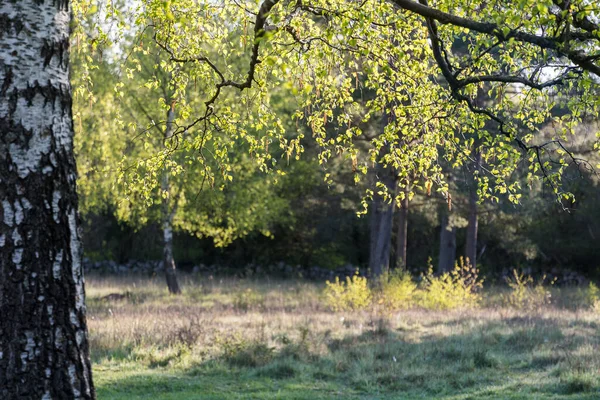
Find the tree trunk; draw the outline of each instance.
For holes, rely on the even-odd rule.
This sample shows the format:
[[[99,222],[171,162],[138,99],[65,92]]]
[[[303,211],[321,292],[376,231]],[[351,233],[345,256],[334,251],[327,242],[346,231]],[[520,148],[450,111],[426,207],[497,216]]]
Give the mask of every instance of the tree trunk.
[[[407,267],[407,246],[408,212],[409,206],[408,195],[409,189],[408,186],[404,188],[405,197],[402,201],[399,210],[398,228],[396,242],[395,267],[406,269]]]
[[[450,218],[450,213],[446,206],[442,206],[441,217],[440,247],[439,255],[438,273],[450,272],[454,267],[456,255],[456,227],[451,226],[449,216]]]
[[[374,201],[374,206],[371,224],[371,250],[369,260],[369,266],[372,276],[376,278],[380,276],[389,269],[389,265],[392,233],[393,209],[393,204],[388,204],[383,201],[384,200],[380,198]]]
[[[477,249],[478,219],[478,207],[477,182],[475,178],[473,178],[470,184],[469,193],[469,204],[468,223],[466,235],[465,257],[468,259],[471,266],[476,267]],[[480,170],[481,158],[481,154],[478,150],[475,155],[474,172]]]
[[[373,278],[377,278],[389,270],[389,266],[391,253],[391,244],[393,227],[394,207],[394,201],[387,203],[382,196],[375,193],[372,205],[370,224],[370,239],[369,268]],[[376,170],[376,176],[387,188],[389,194],[394,196],[396,188],[396,180],[393,172],[378,163]],[[384,133],[386,127],[391,119],[394,118],[392,113],[384,112],[382,116],[382,133]],[[389,146],[384,146],[380,151],[381,156],[389,151]],[[375,192],[380,191],[377,187]]]
[[[369,268],[373,277],[376,278],[388,271],[390,259],[394,209],[394,202],[388,204],[382,197],[376,194],[374,199],[371,220]],[[379,167],[382,176],[382,181],[387,187],[393,197],[394,191],[395,181],[389,172]]]
[[[76,168],[73,153],[72,97],[69,81],[69,2],[64,0],[21,0],[0,2],[0,337],[0,398],[4,400],[23,399],[95,399],[90,366],[84,288],[81,259],[82,251],[78,228],[79,222],[76,189]]]
[[[163,266],[165,271],[166,281],[168,289],[171,294],[180,294],[181,290],[177,279],[176,266],[173,255],[173,221],[176,205],[170,203],[174,200],[167,196],[162,196],[162,217],[163,239]],[[167,114],[167,120],[164,138],[168,140],[172,137],[173,129],[173,123],[175,116],[173,108],[170,108]],[[171,188],[169,181],[168,171],[164,171],[161,184],[162,192],[170,194]]]
[[[165,270],[166,280],[168,289],[171,294],[180,294],[181,290],[178,281],[176,271],[176,266],[173,255],[173,240],[172,221],[167,220],[163,227],[164,246],[163,251],[163,263]]]

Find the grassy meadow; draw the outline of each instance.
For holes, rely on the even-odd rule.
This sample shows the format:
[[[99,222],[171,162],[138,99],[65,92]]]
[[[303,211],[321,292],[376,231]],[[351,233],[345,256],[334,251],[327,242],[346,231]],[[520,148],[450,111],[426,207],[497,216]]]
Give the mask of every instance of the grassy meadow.
[[[552,299],[531,307],[532,299],[526,296],[517,304],[506,301],[508,288],[484,288],[477,306],[466,308],[426,309],[414,303],[407,309],[386,307],[384,302],[374,297],[369,305],[352,310],[334,311],[323,294],[325,284],[300,281],[213,279],[190,276],[181,276],[184,295],[169,296],[162,278],[122,277],[92,277],[87,278],[88,319],[95,381],[99,399],[172,399],[577,399],[600,399],[600,312],[584,304],[585,289],[554,288],[541,294]]]

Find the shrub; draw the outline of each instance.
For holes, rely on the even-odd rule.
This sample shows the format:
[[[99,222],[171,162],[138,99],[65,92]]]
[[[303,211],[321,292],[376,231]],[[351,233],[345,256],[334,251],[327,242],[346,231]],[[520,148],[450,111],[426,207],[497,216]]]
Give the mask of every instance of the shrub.
[[[416,283],[413,282],[412,278],[408,272],[401,270],[397,270],[390,273],[384,274],[381,278],[381,283],[378,303],[384,305],[386,308],[394,310],[411,308],[415,302],[414,298],[416,293],[417,287]]]
[[[417,293],[416,299],[419,306],[428,309],[443,310],[459,308],[467,308],[476,307],[481,300],[481,296],[478,291],[482,288],[482,281],[479,277],[479,270],[471,265],[461,257],[452,271],[443,274],[439,276],[434,276],[432,267],[430,266],[428,272],[423,276],[422,287]]]
[[[545,275],[537,284],[531,276],[520,273],[516,270],[513,270],[512,277],[507,278],[507,283],[510,289],[509,293],[503,296],[503,301],[505,305],[521,310],[532,310],[537,309],[551,302],[551,293],[544,285]],[[552,285],[554,282],[550,282]]]
[[[344,283],[337,276],[334,282],[327,281],[324,293],[325,301],[332,310],[336,311],[363,310],[371,304],[372,294],[366,277],[360,277],[357,271],[353,277],[347,277]]]
[[[558,304],[562,307],[575,310],[582,308],[587,308],[593,311],[600,311],[600,290],[596,284],[591,281],[587,286],[579,287],[575,290],[569,290],[570,288],[566,290],[560,290],[560,296],[556,299],[560,302]]]
[[[600,311],[600,290],[597,285],[592,282],[590,282],[588,288],[586,292],[586,302],[589,307],[596,311]]]

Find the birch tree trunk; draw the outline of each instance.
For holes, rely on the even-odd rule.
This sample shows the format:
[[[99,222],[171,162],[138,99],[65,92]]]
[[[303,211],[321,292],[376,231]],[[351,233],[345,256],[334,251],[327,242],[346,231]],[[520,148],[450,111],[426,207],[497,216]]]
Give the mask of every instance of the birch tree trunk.
[[[72,97],[69,81],[69,34],[70,14],[68,0],[30,0],[8,1],[0,1],[0,398],[4,400],[23,399],[95,399],[90,367],[81,257],[81,244],[78,230],[79,220],[77,211],[76,170],[73,153]]]
[[[173,255],[173,221],[176,204],[171,204],[172,200],[169,196],[162,196],[162,217],[163,239],[163,263],[168,290],[172,294],[180,294],[181,290],[178,281],[176,271],[176,266]],[[173,129],[173,123],[175,116],[173,108],[168,110],[164,140],[168,140],[172,137]],[[168,171],[164,171],[161,184],[161,188],[163,192],[170,193],[171,189],[169,181]]]
[[[465,255],[472,267],[476,267],[477,259],[477,246],[478,224],[478,205],[477,182],[475,178],[473,178],[470,183],[469,192],[469,204],[468,223],[466,235]],[[478,150],[475,155],[474,170],[479,171],[481,167],[481,154]]]

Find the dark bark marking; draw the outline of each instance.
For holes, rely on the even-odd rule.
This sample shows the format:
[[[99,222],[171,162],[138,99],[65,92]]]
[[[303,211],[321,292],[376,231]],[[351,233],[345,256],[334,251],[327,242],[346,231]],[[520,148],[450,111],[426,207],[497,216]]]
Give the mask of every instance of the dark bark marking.
[[[62,40],[58,41],[54,41],[44,40],[44,42],[41,51],[41,55],[44,59],[44,67],[48,66],[54,56],[59,56],[59,61],[58,65],[64,68],[68,68],[69,54],[69,41],[67,37]]]
[[[0,15],[0,39],[4,38],[4,34],[14,31],[17,35],[24,29],[24,25],[21,19],[15,18],[11,18],[8,14],[4,13]]]

